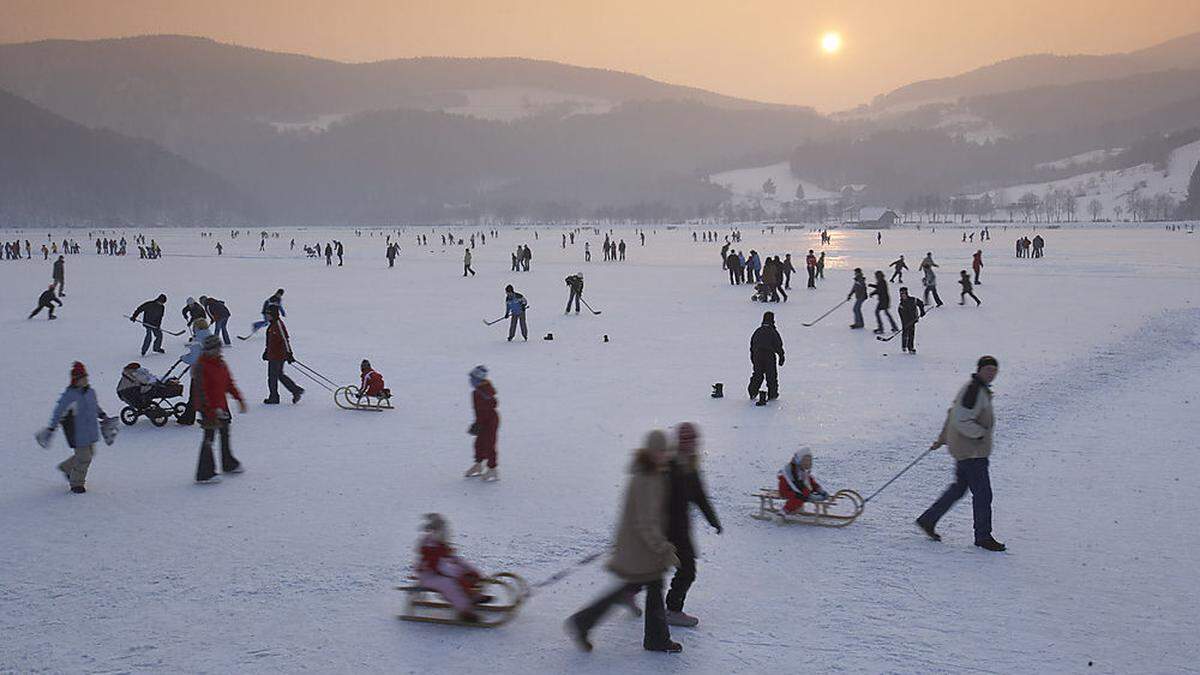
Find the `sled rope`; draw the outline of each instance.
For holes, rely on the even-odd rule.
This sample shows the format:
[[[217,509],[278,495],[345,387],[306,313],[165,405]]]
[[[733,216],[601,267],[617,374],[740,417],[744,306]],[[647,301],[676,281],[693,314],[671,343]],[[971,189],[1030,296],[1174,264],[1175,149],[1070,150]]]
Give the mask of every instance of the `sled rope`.
[[[910,463],[902,470],[869,496],[864,499],[864,504],[871,500],[898,479],[936,448],[930,447]]]
[[[317,384],[334,394],[339,385],[300,361],[294,359],[293,365],[297,367],[297,371],[304,375]]]
[[[594,561],[603,555],[607,549],[590,554],[570,566],[555,573],[546,579],[532,585],[530,589],[540,589],[555,584],[568,576],[579,568],[587,565]]]

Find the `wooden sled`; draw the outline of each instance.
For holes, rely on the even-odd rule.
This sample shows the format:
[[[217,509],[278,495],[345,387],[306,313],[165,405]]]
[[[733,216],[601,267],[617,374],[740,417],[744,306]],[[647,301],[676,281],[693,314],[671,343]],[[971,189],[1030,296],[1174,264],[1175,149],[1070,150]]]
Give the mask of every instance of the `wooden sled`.
[[[361,395],[358,387],[353,384],[337,388],[334,392],[335,405],[343,409],[354,410],[380,411],[393,409],[390,390],[384,388],[382,396]]]
[[[398,617],[406,621],[484,628],[497,627],[512,620],[529,594],[528,584],[518,575],[505,572],[480,581],[481,592],[493,597],[488,603],[475,605],[474,609],[479,617],[479,622],[466,622],[458,618],[455,608],[437,592],[417,585],[395,587],[406,594],[405,612]]]
[[[847,489],[840,490],[823,501],[809,501],[804,503],[799,511],[788,514],[783,512],[783,505],[787,500],[775,489],[765,488],[751,495],[760,500],[759,510],[751,516],[761,520],[776,520],[784,523],[814,525],[828,527],[843,527],[853,522],[863,512],[865,503],[862,497],[855,491]]]

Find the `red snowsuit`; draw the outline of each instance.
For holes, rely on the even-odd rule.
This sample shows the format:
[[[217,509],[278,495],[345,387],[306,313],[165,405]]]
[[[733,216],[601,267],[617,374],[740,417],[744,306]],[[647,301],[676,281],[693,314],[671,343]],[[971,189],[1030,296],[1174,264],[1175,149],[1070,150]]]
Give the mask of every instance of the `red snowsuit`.
[[[484,380],[474,388],[472,395],[472,401],[475,414],[475,428],[477,432],[474,445],[474,461],[479,462],[486,461],[488,468],[497,468],[497,455],[496,448],[498,427],[500,420],[496,410],[497,406],[496,393],[490,381]]]
[[[374,370],[369,370],[362,374],[360,390],[360,394],[369,396],[378,397],[383,393],[385,387],[383,376]]]
[[[786,477],[781,473],[778,477],[778,492],[787,500],[783,508],[785,513],[794,513],[806,502],[813,491],[822,491],[821,487],[814,477],[809,472],[801,472],[808,475],[794,476],[800,490],[799,494],[793,490]],[[794,467],[790,465],[784,471],[791,471]]]
[[[434,536],[426,535],[420,541],[417,577],[422,586],[435,590],[443,595],[460,611],[468,611],[478,593],[478,586],[481,576],[477,570],[457,556],[450,545]]]

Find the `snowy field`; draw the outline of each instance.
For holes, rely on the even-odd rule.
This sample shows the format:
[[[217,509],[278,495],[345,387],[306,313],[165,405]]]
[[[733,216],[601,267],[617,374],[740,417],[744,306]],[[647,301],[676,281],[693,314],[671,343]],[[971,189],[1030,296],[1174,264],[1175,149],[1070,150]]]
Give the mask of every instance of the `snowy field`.
[[[1199,529],[1200,237],[1152,228],[1048,231],[1044,260],[1014,259],[1013,239],[1032,230],[996,228],[984,249],[982,308],[958,306],[954,278],[978,245],[960,243],[960,230],[912,231],[833,233],[824,283],[814,292],[793,278],[791,302],[772,306],[787,350],[779,400],[764,410],[747,401],[748,341],[765,308],[728,283],[715,244],[692,244],[690,230],[649,232],[644,249],[627,229],[628,262],[601,263],[600,237],[591,236],[593,263],[583,263],[582,243],[562,251],[558,230],[508,230],[475,251],[478,277],[461,278],[461,250],[413,246],[415,230],[404,231],[396,269],[387,269],[382,238],[308,229],[295,235],[308,243],[337,236],[348,246],[345,268],[288,254],[288,230],[259,254],[255,235],[229,241],[221,259],[194,231],[153,232],[168,256],[159,262],[81,255],[67,258],[66,304],[56,322],[24,319],[51,275],[48,261],[0,262],[0,340],[5,347],[0,392],[7,431],[0,445],[0,672],[373,672],[604,673],[649,672],[1155,673],[1200,672]],[[608,544],[630,454],[645,432],[687,420],[701,426],[708,486],[726,530],[718,537],[698,520],[699,573],[686,609],[702,619],[699,628],[672,630],[685,652],[674,657],[641,650],[641,622],[617,613],[594,632],[595,652],[581,654],[563,634],[561,621],[612,583],[598,563],[532,596],[514,622],[494,630],[411,624],[396,619],[421,513],[444,512],[461,553],[488,571],[511,570],[536,583]],[[142,331],[121,317],[162,291],[169,296],[166,327],[178,330],[184,297],[205,294],[226,300],[243,335],[265,297],[282,285],[296,357],[338,381],[355,382],[359,359],[369,358],[397,395],[395,412],[339,411],[324,391],[294,374],[309,391],[300,405],[267,406],[261,335],[225,352],[251,409],[233,421],[233,447],[248,471],[217,486],[193,485],[199,428],[137,423],[95,456],[85,495],[72,495],[53,466],[68,454],[60,433],[48,451],[34,444],[75,358],[86,362],[105,409],[116,414],[119,368],[138,357]],[[970,507],[963,501],[940,524],[944,543],[930,543],[911,523],[950,480],[951,458],[936,451],[868,505],[859,521],[840,530],[753,521],[751,491],[767,484],[798,446],[813,447],[816,475],[827,487],[872,492],[929,445],[955,392],[984,352],[998,356],[996,448],[992,460],[996,536],[1010,551],[996,555],[971,546]],[[849,305],[810,329],[801,326],[847,296],[851,268],[882,269],[901,252],[914,267],[927,250],[939,261],[944,306],[919,323],[916,357],[849,325]],[[500,401],[500,483],[485,484],[461,478],[471,459],[469,369],[487,363]],[[502,314],[506,282],[530,299],[530,342],[505,342],[505,324],[481,324]],[[741,249],[803,258],[816,234],[747,231]],[[563,316],[567,273],[586,274],[586,298],[602,315]],[[509,273],[509,252],[520,242],[533,246],[533,272]],[[167,338],[168,354],[139,360],[161,373],[183,349],[183,338]],[[727,398],[708,398],[713,382],[725,382]]]

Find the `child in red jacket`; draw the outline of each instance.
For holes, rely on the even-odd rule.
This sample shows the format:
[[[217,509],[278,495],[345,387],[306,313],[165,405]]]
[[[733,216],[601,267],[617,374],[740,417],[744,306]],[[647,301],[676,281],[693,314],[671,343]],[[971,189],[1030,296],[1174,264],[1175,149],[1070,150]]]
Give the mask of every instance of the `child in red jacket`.
[[[800,510],[805,502],[812,501],[823,501],[828,499],[828,495],[816,480],[811,473],[812,457],[807,448],[803,448],[794,454],[793,458],[783,469],[778,472],[778,490],[781,496],[787,500],[783,508],[784,512],[788,514],[794,513]]]
[[[373,369],[369,361],[363,358],[360,366],[361,372],[361,381],[359,391],[359,397],[367,396],[376,397],[385,397],[385,392],[389,391],[385,387],[384,379],[382,375]]]
[[[499,479],[497,467],[497,453],[496,448],[498,427],[500,420],[496,410],[498,406],[495,389],[487,377],[488,371],[485,366],[479,365],[468,374],[473,389],[472,398],[475,420],[470,429],[470,433],[475,435],[474,452],[474,462],[464,476],[469,477],[479,477],[485,481],[494,481]]]
[[[437,592],[453,605],[461,620],[472,622],[479,620],[473,606],[488,602],[491,598],[479,592],[480,573],[456,555],[448,540],[448,527],[446,521],[439,513],[425,514],[426,520],[422,528],[423,533],[418,543],[417,578],[421,586]]]

